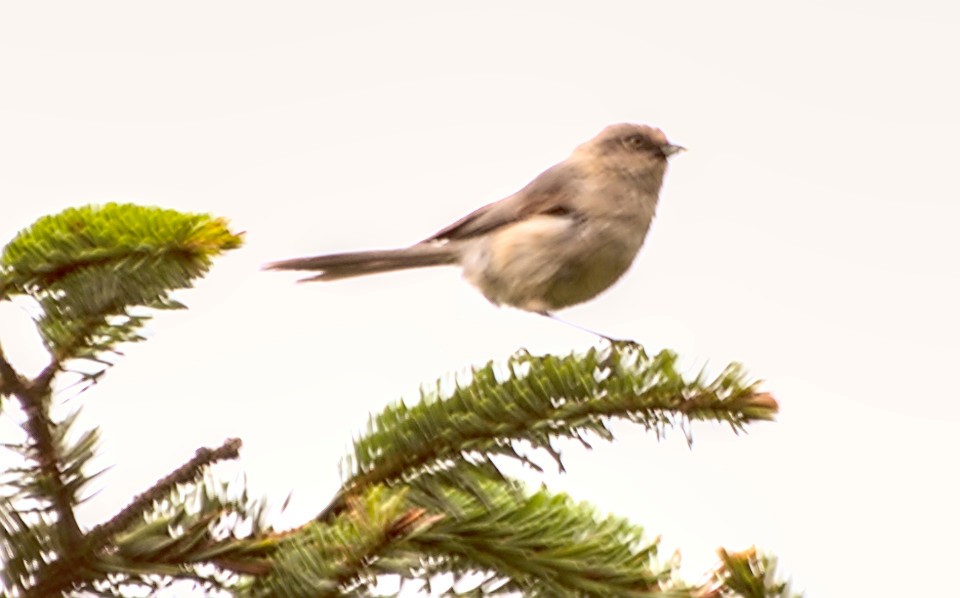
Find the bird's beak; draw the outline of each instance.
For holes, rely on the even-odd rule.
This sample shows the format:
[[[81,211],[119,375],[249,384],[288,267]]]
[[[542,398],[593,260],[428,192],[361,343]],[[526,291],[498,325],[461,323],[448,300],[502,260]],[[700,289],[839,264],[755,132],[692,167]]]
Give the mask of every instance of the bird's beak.
[[[661,147],[662,152],[666,158],[680,152],[686,151],[686,148],[682,146],[670,144],[666,144]]]

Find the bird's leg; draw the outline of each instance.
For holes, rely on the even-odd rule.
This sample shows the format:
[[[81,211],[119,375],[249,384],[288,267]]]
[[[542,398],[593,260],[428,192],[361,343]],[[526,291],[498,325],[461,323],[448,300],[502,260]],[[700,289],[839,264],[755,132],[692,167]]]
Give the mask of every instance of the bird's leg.
[[[537,313],[547,318],[567,325],[579,330],[599,337],[616,346],[623,345],[636,346],[640,344],[637,341],[629,339],[617,339],[590,329],[581,326],[560,318],[549,312],[545,311],[538,311]]]

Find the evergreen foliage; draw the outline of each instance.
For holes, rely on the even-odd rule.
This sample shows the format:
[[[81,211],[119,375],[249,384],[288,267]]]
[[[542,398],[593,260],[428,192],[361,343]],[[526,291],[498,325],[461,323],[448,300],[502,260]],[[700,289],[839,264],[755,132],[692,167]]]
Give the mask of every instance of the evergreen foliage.
[[[539,470],[542,455],[563,467],[557,441],[574,438],[588,447],[596,439],[611,441],[610,420],[631,421],[658,435],[675,428],[688,435],[693,420],[728,423],[735,432],[776,415],[777,403],[733,364],[715,378],[681,376],[675,354],[667,350],[651,356],[636,344],[616,343],[581,354],[535,356],[525,352],[472,370],[468,376],[424,390],[416,402],[391,405],[373,417],[342,463],[344,486],[315,519],[292,531],[276,532],[263,518],[263,502],[218,483],[207,474],[210,464],[239,456],[240,440],[233,439],[214,449],[205,448],[138,496],[112,518],[92,527],[79,524],[74,511],[96,475],[88,466],[97,449],[98,430],[76,430],[76,413],[55,420],[52,384],[69,360],[83,359],[101,365],[99,372],[82,374],[95,379],[122,343],[141,340],[139,332],[151,310],[183,308],[171,295],[205,275],[215,257],[242,244],[221,218],[133,205],[109,204],[68,210],[42,218],[7,245],[0,259],[0,301],[26,295],[38,305],[37,329],[51,355],[49,365],[33,380],[18,374],[0,351],[0,397],[14,397],[19,413],[8,405],[6,415],[22,421],[23,436],[6,445],[19,453],[23,464],[5,470],[0,488],[0,585],[10,596],[111,595],[152,592],[186,579],[208,593],[259,596],[369,596],[386,574],[429,590],[438,575],[445,574],[457,582],[448,595],[752,597],[789,598],[791,590],[776,578],[771,557],[720,551],[721,563],[703,586],[691,586],[677,578],[677,559],[659,560],[657,542],[634,524],[545,489],[530,490],[501,471],[504,460],[514,460]]]
[[[708,419],[726,422],[738,431],[751,421],[772,419],[777,407],[768,395],[756,392],[756,384],[748,382],[739,365],[732,365],[713,381],[707,382],[701,377],[686,381],[676,368],[677,355],[667,350],[650,359],[640,346],[622,343],[604,350],[592,349],[582,355],[537,357],[524,352],[511,357],[502,368],[493,362],[472,371],[471,379],[445,397],[440,387],[422,393],[419,403],[411,408],[402,403],[387,408],[371,420],[366,434],[355,442],[353,455],[348,458],[347,467],[355,476],[347,486],[364,481],[391,481],[423,468],[442,468],[456,458],[499,455],[514,458],[539,469],[535,462],[516,451],[516,441],[523,441],[532,448],[545,450],[562,469],[562,463],[553,443],[560,438],[576,438],[589,447],[587,434],[611,441],[612,435],[606,424],[610,418],[625,418],[659,434],[673,426]]]
[[[175,211],[135,205],[111,204],[68,209],[56,215],[43,217],[8,244],[0,258],[0,299],[20,293],[35,298],[43,311],[37,325],[44,342],[55,359],[60,362],[74,357],[93,359],[121,343],[142,340],[137,331],[148,317],[136,308],[177,309],[184,307],[170,297],[171,291],[188,287],[207,272],[214,257],[223,251],[239,247],[242,239],[229,231],[225,221],[200,214],[182,214]]]

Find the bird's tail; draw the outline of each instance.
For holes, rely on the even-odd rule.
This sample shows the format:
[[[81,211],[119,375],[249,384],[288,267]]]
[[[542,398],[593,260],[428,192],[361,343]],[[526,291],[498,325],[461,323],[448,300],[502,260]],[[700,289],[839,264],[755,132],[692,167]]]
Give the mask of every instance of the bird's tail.
[[[285,260],[266,264],[263,268],[273,270],[287,270],[320,271],[317,275],[303,279],[299,282],[305,282],[319,280],[328,281],[402,269],[454,264],[458,261],[458,253],[450,244],[436,245],[423,243],[400,249],[351,252]]]

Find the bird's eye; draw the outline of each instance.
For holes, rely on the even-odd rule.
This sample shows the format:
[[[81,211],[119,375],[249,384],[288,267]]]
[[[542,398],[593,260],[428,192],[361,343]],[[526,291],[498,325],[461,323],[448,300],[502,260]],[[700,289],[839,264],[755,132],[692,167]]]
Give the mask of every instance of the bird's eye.
[[[627,144],[631,147],[635,149],[645,149],[650,147],[650,144],[647,138],[643,136],[632,136],[627,139]]]

